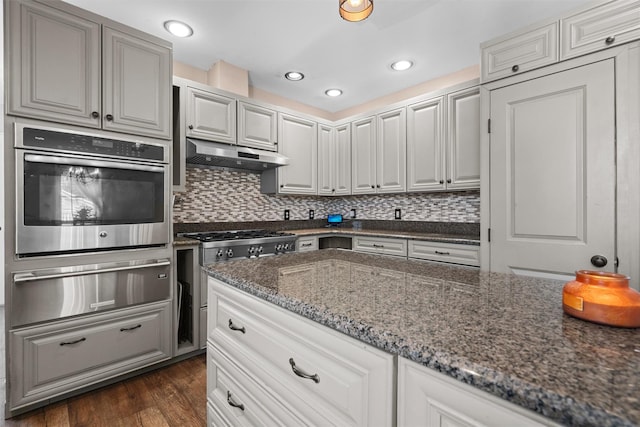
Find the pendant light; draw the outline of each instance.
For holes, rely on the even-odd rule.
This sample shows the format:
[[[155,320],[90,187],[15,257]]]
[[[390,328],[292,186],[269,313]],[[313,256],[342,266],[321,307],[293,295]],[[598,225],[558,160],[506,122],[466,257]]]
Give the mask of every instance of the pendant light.
[[[352,22],[356,22],[361,21],[370,16],[373,10],[373,0],[339,0],[339,12],[341,17],[346,20]]]

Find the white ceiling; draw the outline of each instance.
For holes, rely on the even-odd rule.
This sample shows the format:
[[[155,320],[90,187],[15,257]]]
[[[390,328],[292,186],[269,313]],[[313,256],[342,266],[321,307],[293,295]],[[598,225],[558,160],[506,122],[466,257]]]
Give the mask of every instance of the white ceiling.
[[[330,112],[336,112],[479,63],[479,43],[540,20],[555,16],[583,4],[588,0],[375,0],[373,13],[367,20],[357,23],[344,22],[338,13],[338,0],[66,0],[67,2],[173,42],[175,60],[206,70],[220,59],[249,71],[250,85]],[[170,19],[182,20],[192,26],[195,35],[187,39],[180,39],[169,34],[163,29],[163,22]],[[389,64],[404,57],[416,62],[412,69],[402,72],[391,71]],[[306,77],[302,82],[291,82],[284,79],[283,74],[290,70],[302,71]],[[345,92],[339,98],[330,98],[323,94],[325,90],[335,86]]]

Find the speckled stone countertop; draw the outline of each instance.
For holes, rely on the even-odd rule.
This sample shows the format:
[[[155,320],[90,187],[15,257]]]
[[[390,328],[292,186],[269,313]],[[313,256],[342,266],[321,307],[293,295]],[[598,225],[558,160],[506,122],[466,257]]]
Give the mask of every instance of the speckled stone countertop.
[[[622,329],[593,324],[564,315],[561,306],[562,282],[527,278],[403,259],[330,249],[320,251],[232,261],[206,266],[209,274],[235,287],[367,343],[436,370],[566,425],[575,426],[631,426],[640,424],[640,329]],[[286,273],[306,266],[318,275],[314,285]]]
[[[389,238],[402,238],[416,240],[420,240],[444,243],[464,244],[475,245],[480,245],[479,239],[474,236],[468,236],[454,235],[439,233],[429,233],[413,231],[377,230],[364,229],[360,230],[356,230],[348,228],[316,228],[312,229],[289,230],[287,231],[293,233],[299,236],[322,235],[362,236],[371,236]]]

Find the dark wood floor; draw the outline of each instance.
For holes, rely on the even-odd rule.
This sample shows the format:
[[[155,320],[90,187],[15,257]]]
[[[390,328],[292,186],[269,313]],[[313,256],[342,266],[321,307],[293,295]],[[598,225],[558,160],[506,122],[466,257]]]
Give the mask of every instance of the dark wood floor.
[[[45,407],[4,421],[6,426],[53,427],[95,427],[138,426],[151,427],[162,426],[179,427],[204,426],[206,422],[206,362],[205,355],[200,355],[167,367],[78,396]]]

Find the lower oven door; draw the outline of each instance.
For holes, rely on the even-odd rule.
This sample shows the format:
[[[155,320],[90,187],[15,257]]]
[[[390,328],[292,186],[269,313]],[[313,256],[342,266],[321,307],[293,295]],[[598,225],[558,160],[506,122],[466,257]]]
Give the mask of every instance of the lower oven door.
[[[16,198],[16,253],[20,256],[32,256],[44,254],[81,252],[119,248],[144,247],[167,244],[169,240],[168,204],[166,200],[169,181],[166,165],[121,160],[101,159],[75,155],[49,154],[27,150],[16,150],[17,193]]]
[[[156,260],[122,262],[57,268],[28,272],[14,273],[11,296],[11,327],[15,327],[90,313],[163,300],[170,298],[170,261],[166,259]]]

